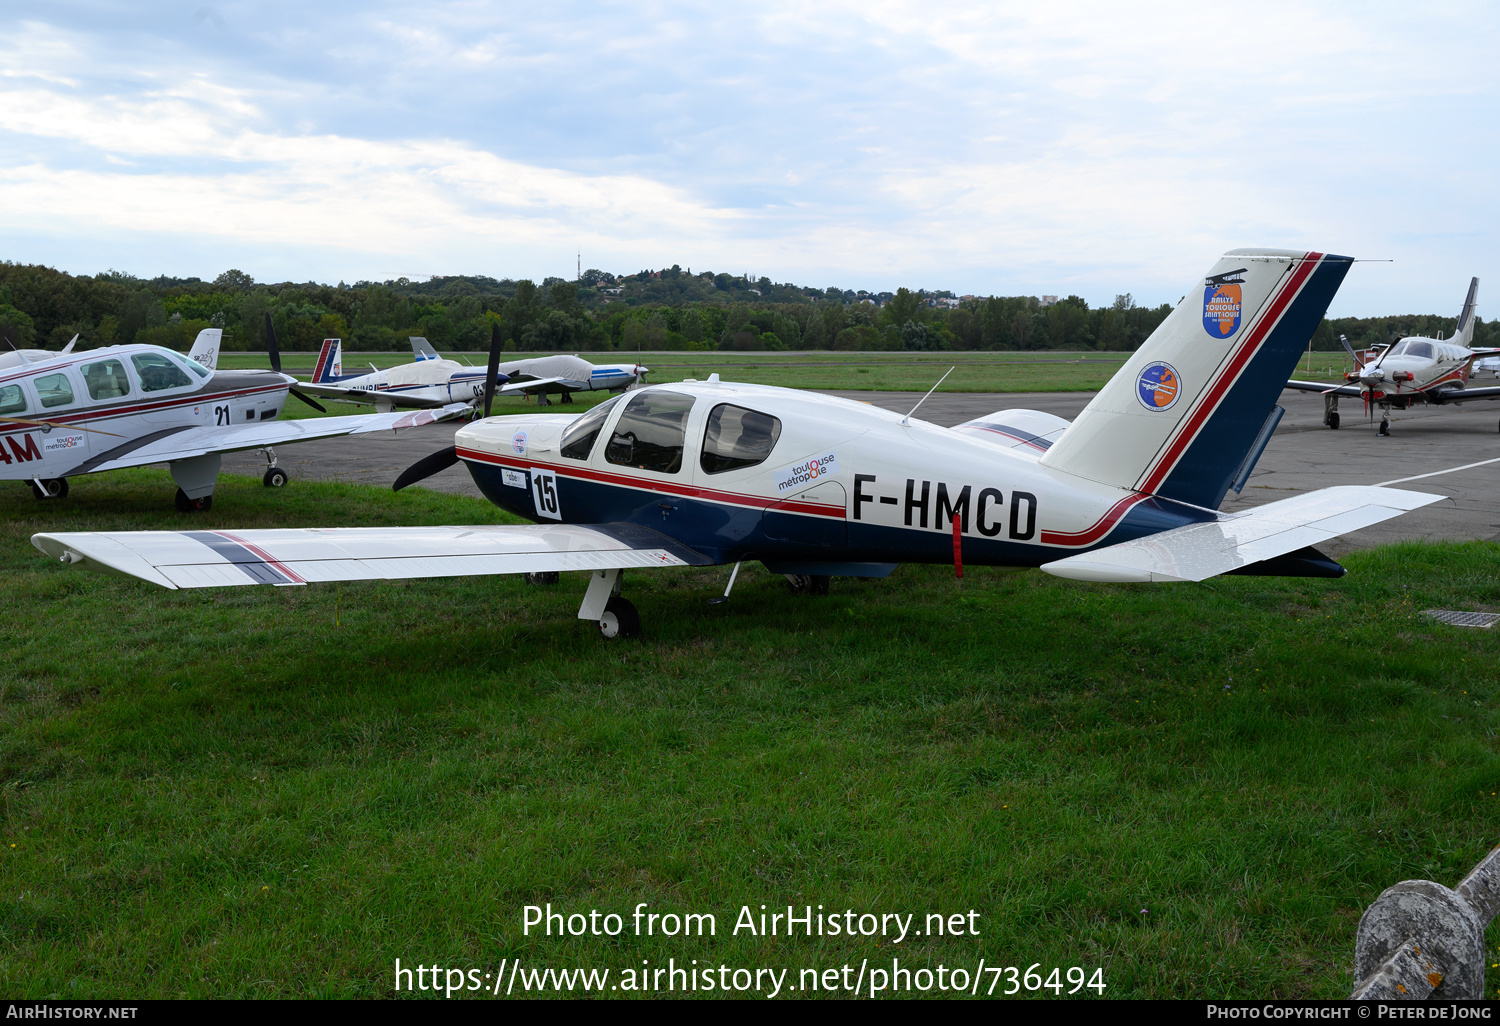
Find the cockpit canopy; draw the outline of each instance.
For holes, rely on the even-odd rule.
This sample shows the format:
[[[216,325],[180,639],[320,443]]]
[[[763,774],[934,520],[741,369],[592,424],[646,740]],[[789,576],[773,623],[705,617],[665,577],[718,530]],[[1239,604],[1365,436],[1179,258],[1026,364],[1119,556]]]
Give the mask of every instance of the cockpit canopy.
[[[1392,356],[1406,356],[1427,359],[1435,359],[1434,347],[1431,342],[1419,339],[1405,339],[1396,344],[1390,354]]]

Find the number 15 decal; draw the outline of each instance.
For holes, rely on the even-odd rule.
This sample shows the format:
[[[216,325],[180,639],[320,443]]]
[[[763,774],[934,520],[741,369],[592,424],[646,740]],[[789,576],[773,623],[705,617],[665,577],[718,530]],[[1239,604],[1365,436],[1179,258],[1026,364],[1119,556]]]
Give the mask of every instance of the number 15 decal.
[[[531,474],[531,488],[534,496],[536,512],[539,516],[561,521],[560,506],[555,473],[532,467]]]

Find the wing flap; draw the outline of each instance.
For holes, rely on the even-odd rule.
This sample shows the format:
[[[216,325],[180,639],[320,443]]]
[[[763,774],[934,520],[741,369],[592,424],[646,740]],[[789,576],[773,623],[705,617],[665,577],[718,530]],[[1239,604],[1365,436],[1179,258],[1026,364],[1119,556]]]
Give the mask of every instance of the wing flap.
[[[287,585],[359,580],[383,580],[704,564],[709,560],[648,529],[615,524],[600,528],[575,525],[483,525],[467,527],[363,528],[177,532],[77,532],[34,535],[32,541],[38,549],[63,561],[136,577],[170,588],[203,588],[260,584]]]
[[[300,391],[323,397],[347,402],[364,404],[387,403],[399,408],[428,409],[439,409],[449,405],[442,401],[406,394],[395,390],[378,391],[312,383],[300,383],[295,387]]]
[[[1236,514],[1224,515],[1221,520],[1182,527],[1044,564],[1041,569],[1056,576],[1089,581],[1128,582],[1199,581],[1245,566],[1316,545],[1336,536],[1373,525],[1446,497],[1440,495],[1372,486],[1339,486],[1297,496]]]

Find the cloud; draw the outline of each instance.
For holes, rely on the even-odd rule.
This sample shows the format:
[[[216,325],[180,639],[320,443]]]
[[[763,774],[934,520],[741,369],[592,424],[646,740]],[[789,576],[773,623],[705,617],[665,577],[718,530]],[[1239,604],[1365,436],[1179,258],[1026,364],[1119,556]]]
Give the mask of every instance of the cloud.
[[[1423,9],[1268,3],[1251,10],[1185,4],[973,4],[551,5],[533,12],[479,2],[289,6],[238,1],[189,11],[175,4],[103,6],[62,1],[28,20],[1,21],[12,51],[0,80],[0,236],[13,260],[38,251],[78,271],[110,264],[210,273],[174,263],[219,253],[225,266],[265,261],[257,277],[374,278],[393,265],[512,275],[556,274],[582,245],[587,263],[624,271],[671,262],[857,287],[920,285],[986,293],[1077,291],[1098,303],[1121,291],[1171,300],[1218,250],[1240,245],[1303,245],[1400,259],[1400,274],[1352,276],[1340,301],[1432,308],[1495,252],[1489,121],[1496,94],[1493,17],[1476,4]]]

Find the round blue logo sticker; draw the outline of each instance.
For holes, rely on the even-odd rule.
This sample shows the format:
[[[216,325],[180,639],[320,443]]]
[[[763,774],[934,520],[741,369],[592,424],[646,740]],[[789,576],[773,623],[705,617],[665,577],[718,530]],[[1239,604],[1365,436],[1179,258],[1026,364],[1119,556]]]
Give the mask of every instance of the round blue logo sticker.
[[[512,448],[517,455],[526,453],[527,443],[527,434],[523,431],[519,431],[514,434],[512,441]]]
[[[1137,383],[1137,397],[1148,410],[1161,411],[1167,410],[1174,406],[1180,394],[1180,381],[1177,371],[1170,365],[1160,361],[1149,364],[1139,375]]]

